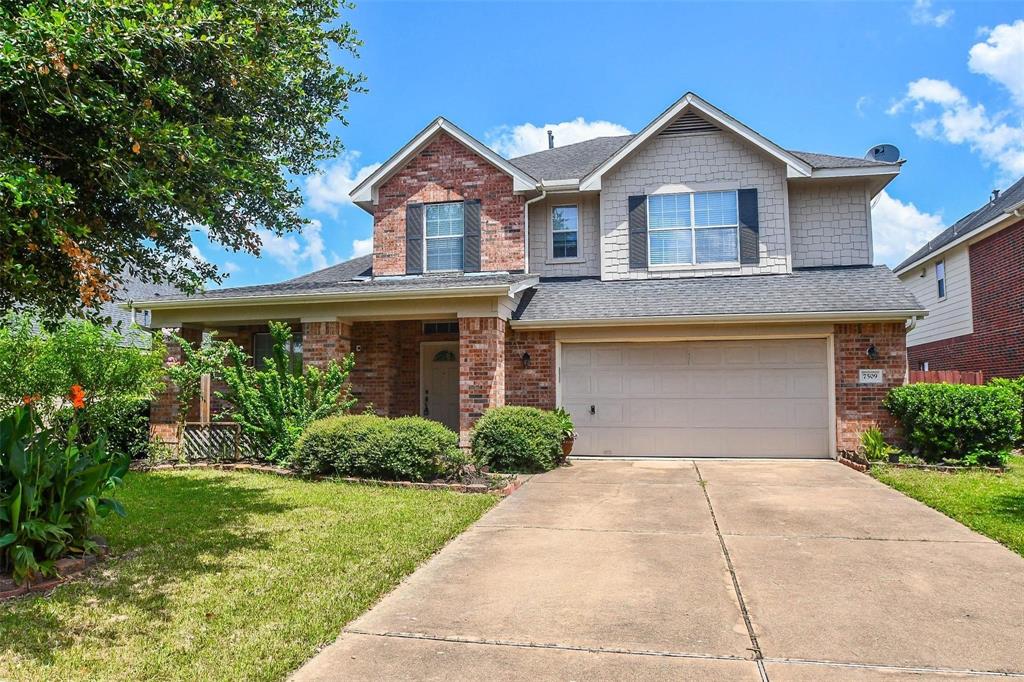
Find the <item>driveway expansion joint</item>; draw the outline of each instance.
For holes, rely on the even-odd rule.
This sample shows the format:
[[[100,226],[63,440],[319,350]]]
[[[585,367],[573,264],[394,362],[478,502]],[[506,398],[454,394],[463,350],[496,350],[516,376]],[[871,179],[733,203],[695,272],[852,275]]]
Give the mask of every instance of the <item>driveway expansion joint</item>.
[[[1024,672],[991,671],[985,670],[922,666],[874,663],[857,663],[827,660],[767,657],[762,660],[766,663],[790,664],[829,667],[837,667],[862,670],[870,670],[928,674],[959,675],[1019,679],[1024,679]]]
[[[993,540],[985,538],[967,540],[949,539],[915,538],[899,538],[864,536],[820,535],[800,535],[794,534],[762,533],[724,532],[722,536],[729,537],[774,538],[800,540],[837,540],[860,541],[917,543],[952,544],[975,544],[984,545],[999,544]]]

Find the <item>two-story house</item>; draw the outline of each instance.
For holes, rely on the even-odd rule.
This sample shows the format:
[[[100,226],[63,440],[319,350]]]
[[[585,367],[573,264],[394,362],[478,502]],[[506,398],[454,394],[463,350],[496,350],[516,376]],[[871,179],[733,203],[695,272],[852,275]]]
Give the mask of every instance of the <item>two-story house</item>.
[[[1023,177],[1003,192],[996,191],[988,202],[950,226],[899,265],[894,271],[930,313],[909,332],[907,338],[910,369],[980,371],[986,376],[1016,377],[1024,375],[1024,181]]]
[[[216,290],[187,299],[144,302],[157,326],[180,328],[193,339],[212,327],[259,355],[267,350],[266,319],[291,320],[304,363],[320,363],[352,351],[357,361],[351,385],[362,402],[387,415],[419,414],[442,421],[466,436],[485,409],[506,404],[568,408],[580,433],[576,455],[826,457],[857,446],[859,434],[869,426],[889,424],[880,403],[888,389],[905,381],[905,325],[926,311],[886,267],[873,267],[870,200],[900,172],[900,164],[787,150],[692,93],[681,98],[635,135],[596,139],[506,160],[443,117],[433,121],[352,192],[353,201],[374,217],[373,254],[279,284]],[[173,421],[174,403],[166,396],[162,414]]]

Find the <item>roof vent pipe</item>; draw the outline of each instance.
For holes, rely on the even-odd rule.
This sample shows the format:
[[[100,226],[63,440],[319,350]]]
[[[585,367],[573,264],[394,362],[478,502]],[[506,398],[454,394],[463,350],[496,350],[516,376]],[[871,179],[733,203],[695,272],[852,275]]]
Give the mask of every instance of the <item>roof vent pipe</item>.
[[[991,194],[991,201],[994,202],[999,198],[1000,193],[1000,189],[994,189]]]
[[[548,149],[553,149],[555,145],[554,144],[554,135],[552,130],[547,130],[548,142]]]

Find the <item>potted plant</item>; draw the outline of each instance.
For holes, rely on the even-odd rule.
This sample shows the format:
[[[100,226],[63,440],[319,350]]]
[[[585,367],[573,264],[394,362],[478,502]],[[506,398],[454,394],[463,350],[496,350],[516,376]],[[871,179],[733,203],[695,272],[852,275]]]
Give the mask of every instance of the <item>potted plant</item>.
[[[561,444],[562,450],[562,461],[564,462],[570,454],[573,448],[574,442],[577,436],[572,419],[568,412],[563,408],[560,407],[555,409],[553,413],[558,421],[562,440]]]

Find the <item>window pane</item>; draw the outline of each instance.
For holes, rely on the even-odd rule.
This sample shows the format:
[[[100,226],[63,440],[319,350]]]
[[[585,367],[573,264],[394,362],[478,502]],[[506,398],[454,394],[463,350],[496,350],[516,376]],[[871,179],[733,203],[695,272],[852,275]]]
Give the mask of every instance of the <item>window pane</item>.
[[[694,194],[694,217],[695,225],[702,226],[737,225],[738,219],[737,194],[733,191],[725,191],[721,192],[703,192]]]
[[[443,237],[441,238],[431,238],[426,240],[427,262],[427,271],[461,270],[463,266],[463,237]]]
[[[574,232],[578,230],[578,211],[576,206],[564,206],[562,207],[554,207],[552,215],[552,228],[554,232],[565,231],[572,231]]]
[[[256,368],[261,370],[266,368],[272,363],[273,341],[270,333],[255,333],[254,338],[253,356]],[[293,373],[302,374],[302,333],[295,333],[288,343],[287,349],[290,361],[290,367]]]
[[[648,226],[652,229],[672,227],[690,227],[690,194],[666,194],[664,195],[651,195],[648,200]]]
[[[455,203],[431,204],[426,204],[426,236],[455,236],[463,234],[464,203],[460,202]]]
[[[557,231],[553,233],[553,258],[573,258],[578,256],[578,248],[577,244],[578,232]]]
[[[692,230],[678,230],[654,231],[649,232],[650,240],[650,265],[679,264],[690,264],[692,260],[692,249],[691,236]]]
[[[736,228],[710,228],[696,230],[697,263],[730,262],[738,261],[738,236]]]

